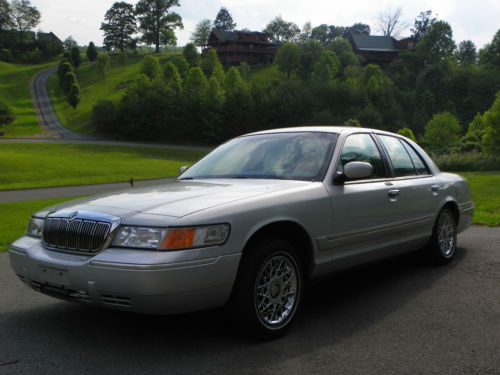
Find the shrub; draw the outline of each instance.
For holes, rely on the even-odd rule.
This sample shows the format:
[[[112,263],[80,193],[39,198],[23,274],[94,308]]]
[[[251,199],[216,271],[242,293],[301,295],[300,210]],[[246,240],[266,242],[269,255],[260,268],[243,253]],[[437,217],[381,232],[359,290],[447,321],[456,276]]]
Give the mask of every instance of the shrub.
[[[191,67],[195,67],[199,65],[200,59],[200,55],[197,50],[195,45],[192,43],[187,43],[183,50],[183,55],[186,60],[190,66]]]
[[[490,155],[483,153],[450,153],[452,154],[433,155],[433,159],[439,167],[441,169],[445,171],[498,171],[500,164],[500,156]]]
[[[70,71],[65,75],[62,86],[63,92],[67,95],[69,95],[69,93],[73,85],[73,84],[77,84],[77,80],[76,76],[73,71]]]
[[[12,56],[12,54],[10,50],[8,49],[0,49],[0,61],[8,62],[12,62],[13,61]]]
[[[106,53],[102,53],[98,55],[97,60],[97,66],[99,70],[105,79],[107,77],[111,68],[111,61],[109,55]]]
[[[68,101],[71,106],[76,109],[81,100],[81,94],[80,87],[76,82],[74,83],[73,83],[68,94]]]
[[[160,66],[158,61],[155,57],[151,55],[148,55],[144,57],[144,58],[140,68],[140,72],[145,75],[152,80],[153,80],[161,75],[161,71]]]
[[[82,61],[79,47],[78,47],[74,46],[76,47],[72,47],[70,53],[71,53],[71,57],[73,64],[74,68],[76,69],[81,65]]]
[[[445,153],[458,143],[461,127],[456,117],[449,112],[442,112],[434,115],[430,121],[425,125],[424,141],[431,151],[438,153]]]
[[[401,135],[410,139],[415,142],[416,142],[416,138],[412,130],[408,128],[404,127],[406,128],[402,128],[397,131],[397,134]]]
[[[92,62],[96,61],[97,57],[98,57],[98,53],[94,43],[92,42],[90,42],[86,52],[87,58]]]
[[[98,100],[92,109],[91,120],[92,124],[99,133],[110,134],[116,132],[117,118],[117,110],[115,105],[112,101],[106,100]]]
[[[9,124],[13,122],[15,118],[14,114],[8,106],[1,102],[0,103],[0,126]]]

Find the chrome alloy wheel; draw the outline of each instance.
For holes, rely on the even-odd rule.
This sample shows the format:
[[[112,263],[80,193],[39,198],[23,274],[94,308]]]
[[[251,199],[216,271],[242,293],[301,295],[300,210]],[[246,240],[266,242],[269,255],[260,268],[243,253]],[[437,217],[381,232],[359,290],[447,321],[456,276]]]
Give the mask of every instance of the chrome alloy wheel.
[[[439,249],[444,257],[448,258],[453,255],[455,248],[455,226],[454,221],[449,212],[442,212],[440,216],[439,216],[437,228],[438,240]]]
[[[286,324],[294,314],[298,302],[299,294],[298,286],[299,284],[299,276],[297,272],[297,267],[294,261],[285,254],[281,253],[276,253],[266,260],[260,270],[256,280],[255,291],[255,307],[259,318],[263,324],[272,329],[280,328]]]

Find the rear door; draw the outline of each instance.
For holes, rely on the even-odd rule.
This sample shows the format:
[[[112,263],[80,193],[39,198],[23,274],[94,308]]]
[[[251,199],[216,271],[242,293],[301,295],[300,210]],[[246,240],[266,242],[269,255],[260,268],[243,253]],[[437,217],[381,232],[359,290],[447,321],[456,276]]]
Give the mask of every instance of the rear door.
[[[440,198],[441,184],[438,179],[434,177],[423,159],[413,147],[404,139],[384,134],[378,134],[377,136],[386,152],[393,171],[394,179],[398,197],[397,216],[401,218],[398,232],[401,242],[415,241],[413,245],[418,246],[427,240],[431,235],[433,223]],[[400,249],[403,251],[412,249]]]

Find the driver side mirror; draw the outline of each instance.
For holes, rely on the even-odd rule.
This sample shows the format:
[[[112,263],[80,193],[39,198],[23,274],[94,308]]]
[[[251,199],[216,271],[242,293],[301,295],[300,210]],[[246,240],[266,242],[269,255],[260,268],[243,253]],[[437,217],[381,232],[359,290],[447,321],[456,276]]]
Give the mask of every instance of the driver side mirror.
[[[344,172],[337,172],[334,179],[334,183],[338,184],[342,184],[346,182],[346,180],[350,180],[363,179],[371,177],[373,173],[373,167],[370,163],[364,162],[360,162],[354,161],[356,162],[351,162],[347,163],[344,167]]]

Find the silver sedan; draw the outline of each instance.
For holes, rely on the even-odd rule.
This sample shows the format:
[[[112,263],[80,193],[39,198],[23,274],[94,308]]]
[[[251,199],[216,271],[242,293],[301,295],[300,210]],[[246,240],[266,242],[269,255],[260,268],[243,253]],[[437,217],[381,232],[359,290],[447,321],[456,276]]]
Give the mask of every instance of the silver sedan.
[[[259,132],[232,139],[183,172],[175,182],[153,188],[133,189],[84,199],[45,209],[33,215],[26,234],[10,246],[11,265],[21,281],[37,291],[63,299],[121,310],[160,314],[171,314],[225,306],[236,326],[256,336],[269,339],[283,334],[290,326],[301,303],[306,282],[334,271],[389,256],[419,250],[436,264],[446,264],[452,260],[457,244],[457,234],[470,226],[474,209],[467,182],[459,176],[441,172],[426,153],[415,143],[404,137],[383,131],[359,128],[323,127],[302,127]]]

